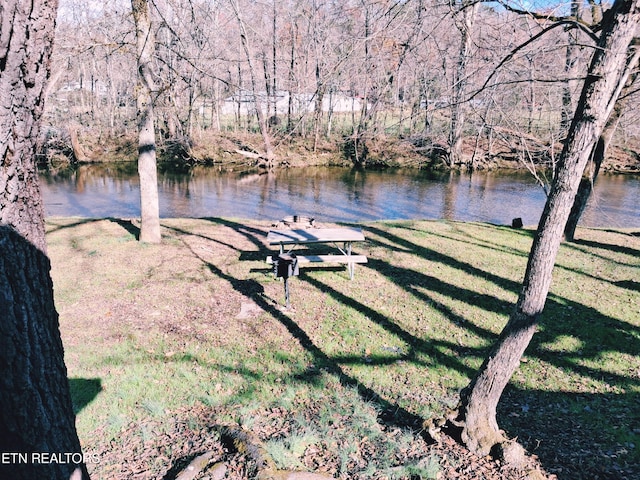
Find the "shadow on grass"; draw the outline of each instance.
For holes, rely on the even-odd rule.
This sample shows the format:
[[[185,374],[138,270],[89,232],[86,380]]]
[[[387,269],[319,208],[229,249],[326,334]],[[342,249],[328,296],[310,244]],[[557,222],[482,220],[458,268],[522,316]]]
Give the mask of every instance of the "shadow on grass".
[[[423,419],[399,406],[383,398],[378,394],[345,372],[336,360],[327,355],[291,317],[263,295],[263,287],[256,280],[240,280],[225,273],[216,266],[201,258],[196,251],[191,250],[193,255],[197,257],[217,276],[229,282],[235,290],[252,298],[260,308],[271,315],[284,326],[306,351],[312,355],[315,367],[313,372],[323,370],[336,376],[343,386],[355,387],[363,399],[376,403],[380,408],[380,419],[386,423],[393,424],[403,428],[409,428],[415,431],[421,430]],[[263,244],[264,231],[256,229],[249,229],[244,225],[222,220],[212,219],[212,220],[249,235],[252,242],[262,250],[265,258],[267,253]],[[314,381],[314,374],[297,377],[306,381]],[[186,242],[185,247],[190,248]]]
[[[640,250],[624,246],[593,241],[587,240],[581,240],[579,239],[573,242],[565,242],[565,245],[577,249],[579,249],[584,252],[584,249],[580,249],[580,247],[586,247],[595,250],[601,250],[619,254],[624,254],[637,259],[640,255]],[[599,257],[608,261],[613,261],[619,264],[619,262],[611,259],[602,254],[598,254]]]
[[[638,474],[638,462],[629,462],[639,457],[636,448],[639,443],[638,371],[605,371],[597,367],[599,357],[609,354],[620,354],[636,359],[640,356],[640,329],[596,310],[557,295],[550,295],[541,323],[541,330],[530,344],[526,356],[540,360],[560,370],[572,372],[577,378],[608,386],[612,393],[602,392],[601,387],[592,387],[593,393],[573,393],[584,386],[575,385],[555,392],[509,387],[503,396],[499,409],[500,421],[509,431],[509,435],[521,438],[532,453],[537,454],[546,469],[562,468],[566,478],[585,478],[585,457],[592,456],[588,463],[590,469],[609,463],[609,472],[618,469]],[[380,407],[382,422],[419,430],[423,420],[415,414],[401,408],[391,399],[386,399],[344,371],[341,364],[365,363],[361,357],[339,357],[327,355],[295,321],[262,295],[262,287],[254,280],[240,280],[229,275],[202,258],[203,263],[217,276],[226,280],[238,291],[253,298],[260,307],[285,326],[290,333],[312,356],[317,367],[335,375],[344,386],[355,386],[363,399],[377,403]],[[488,347],[497,336],[432,297],[429,292],[479,307],[491,313],[504,313],[508,303],[495,297],[447,283],[432,275],[371,257],[368,266],[440,312],[445,318],[486,341]],[[429,368],[417,360],[417,352],[428,354],[438,363],[468,376],[474,373],[460,358],[470,354],[482,358],[486,353],[485,349],[473,349],[448,341],[419,338],[403,328],[386,315],[320,281],[313,275],[302,272],[301,279],[334,298],[338,302],[366,315],[370,320],[404,341],[411,349],[402,359]],[[383,240],[369,240],[370,245],[398,249],[483,279],[515,294],[522,287],[519,283],[484,270],[429,248],[414,243],[377,227],[365,227],[367,231]],[[227,220],[209,219],[243,234],[258,250],[253,259],[265,258],[269,252],[264,245],[265,231]],[[574,352],[556,352],[548,345],[566,336],[577,339],[580,348]],[[559,434],[553,421],[571,431],[569,443],[558,443]],[[373,357],[367,365],[385,365],[390,359]],[[566,457],[584,461],[573,466],[562,461]],[[581,445],[580,456],[573,450],[576,441]],[[627,453],[616,456],[612,452],[627,448]],[[587,412],[570,418],[566,412]],[[297,378],[306,381],[312,380],[307,374]],[[590,478],[597,472],[589,469]],[[442,353],[445,349],[456,354]],[[540,448],[544,444],[554,448]],[[636,252],[633,248],[623,253]]]
[[[94,400],[102,390],[102,382],[100,378],[69,378],[69,383],[74,413],[77,414]]]
[[[54,222],[56,220],[47,220],[46,224],[51,227],[46,229],[48,234],[82,225],[101,222],[104,220],[110,221],[120,226],[133,236],[138,240],[140,235],[140,228],[134,225],[132,221],[113,217],[109,217],[105,219],[99,218],[84,218],[74,222],[60,225]]]
[[[114,218],[108,218],[108,220],[119,225],[123,228],[137,240],[139,240],[140,236],[140,228],[134,225],[131,220],[127,220]]]
[[[55,223],[55,220],[47,220],[46,225],[48,226],[47,230],[47,234],[50,234],[59,231],[75,227],[86,224],[95,223],[102,221],[102,219],[84,218],[68,224],[62,224],[62,225]]]
[[[517,437],[518,441],[532,454],[538,456],[548,473],[555,473],[559,479],[586,480],[600,479],[617,480],[640,478],[640,455],[638,449],[640,418],[640,393],[613,394],[599,393],[593,394],[558,391],[523,390],[508,385],[497,408],[501,426],[511,438]]]
[[[640,366],[621,365],[620,370],[608,371],[598,367],[598,359],[608,355],[620,355],[624,358],[637,359],[640,355],[640,328],[603,314],[596,309],[550,293],[540,325],[540,330],[529,345],[526,356],[540,360],[562,371],[573,372],[584,384],[565,387],[556,392],[509,388],[500,402],[500,424],[508,427],[510,436],[520,438],[527,434],[526,445],[531,452],[537,454],[545,466],[561,465],[564,474],[571,472],[566,478],[628,478],[611,472],[621,469],[632,477],[640,474],[638,445],[640,440],[638,397]],[[420,272],[411,272],[404,268],[373,261],[369,263],[377,271],[423,300],[430,301],[424,289],[481,307],[487,311],[497,311],[492,300],[467,289],[449,285]],[[515,293],[520,289],[520,285],[447,256],[375,228],[366,229],[419,256],[482,278]],[[438,306],[448,319],[491,341],[494,335],[481,331],[469,321],[454,318]],[[578,340],[574,352],[554,351],[553,344],[569,337]],[[633,255],[636,250],[625,247],[617,248],[607,244],[606,250]],[[621,286],[637,292],[637,282],[623,282]],[[604,385],[614,393],[602,393],[602,387],[589,387],[590,382]],[[569,422],[565,412],[581,408],[580,415],[573,415]],[[602,248],[603,244],[591,242],[590,248]],[[413,292],[415,284],[425,287],[420,292]],[[580,399],[585,405],[577,408],[575,399]],[[564,458],[574,459],[575,463],[565,462]],[[388,244],[378,242],[379,246],[389,248]],[[582,390],[598,393],[573,393]],[[609,473],[600,471],[605,464]],[[528,415],[522,415],[522,405]],[[574,451],[576,444],[581,447]],[[540,447],[541,442],[548,447]]]
[[[528,349],[527,355],[536,356],[560,368],[572,370],[581,375],[589,376],[595,379],[605,379],[623,387],[639,386],[640,382],[630,377],[618,375],[580,366],[577,358],[571,355],[560,355],[540,349],[543,344],[554,342],[558,337],[569,336],[579,338],[581,345],[579,359],[591,358],[596,359],[605,352],[618,352],[636,356],[640,354],[640,328],[605,315],[592,308],[551,293],[548,298],[541,321],[541,331],[535,335]],[[417,298],[428,302],[442,313],[452,322],[489,341],[497,339],[494,334],[477,326],[472,322],[449,311],[445,305],[436,302],[423,291],[418,291],[415,286],[423,286],[429,291],[481,308],[487,312],[508,313],[512,305],[491,295],[481,294],[473,290],[452,285],[428,274],[379,261],[371,260],[369,265]],[[369,227],[367,230],[428,260],[437,262],[483,279],[515,294],[520,290],[521,284],[485,271],[426,247],[420,246],[379,229]],[[371,240],[371,244],[389,248],[389,244]]]
[[[633,280],[626,280],[622,281],[618,281],[614,283],[617,286],[631,290],[640,292],[640,282]]]
[[[232,249],[240,252],[240,259],[250,261],[265,260],[266,256],[262,239],[266,236],[263,230],[246,225],[219,218],[212,218],[206,217],[201,219],[207,221],[228,227],[242,234],[253,243],[257,250],[249,251],[243,250],[239,250],[237,246],[232,243],[225,241],[203,234],[198,234],[176,227],[165,227],[179,234],[201,238]]]

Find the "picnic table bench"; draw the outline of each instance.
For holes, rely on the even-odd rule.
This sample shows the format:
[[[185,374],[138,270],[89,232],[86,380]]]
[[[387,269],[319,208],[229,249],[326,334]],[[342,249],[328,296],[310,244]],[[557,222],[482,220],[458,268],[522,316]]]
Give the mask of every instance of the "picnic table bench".
[[[364,255],[352,255],[352,246],[353,242],[364,242],[365,238],[361,229],[349,227],[339,228],[322,228],[279,230],[272,230],[268,232],[267,239],[269,245],[278,245],[280,254],[290,254],[297,246],[320,244],[331,244],[338,250],[338,254],[314,254],[296,255],[298,264],[313,263],[339,263],[346,264],[349,272],[350,279],[353,279],[355,266],[356,263],[366,263],[368,258]],[[268,256],[267,261],[272,264],[273,258]]]

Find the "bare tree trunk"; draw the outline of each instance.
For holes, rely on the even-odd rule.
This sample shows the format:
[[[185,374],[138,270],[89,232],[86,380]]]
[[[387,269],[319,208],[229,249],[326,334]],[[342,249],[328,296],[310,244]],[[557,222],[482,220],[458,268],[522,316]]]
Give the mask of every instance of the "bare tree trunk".
[[[293,114],[293,94],[294,96],[293,86],[295,82],[295,75],[294,71],[295,67],[295,48],[298,35],[297,23],[291,20],[291,42],[288,77],[289,77],[288,98],[287,112],[286,131],[291,133],[293,130],[293,122],[292,118]]]
[[[42,113],[44,93],[50,72],[50,62],[58,1],[38,1],[4,0],[0,9],[0,155],[0,331],[0,453],[12,452],[18,455],[7,459],[4,455],[0,467],[0,478],[23,480],[88,478],[77,433],[62,345],[54,302],[49,260],[46,256],[44,214],[35,161]],[[59,461],[42,460],[54,454],[65,454]]]
[[[78,135],[78,131],[79,127],[75,125],[68,125],[68,131],[71,143],[73,154],[76,161],[80,163],[86,163],[89,159],[85,153],[83,148],[79,141]]]
[[[277,108],[277,89],[278,85],[277,80],[277,53],[278,41],[277,18],[278,18],[276,6],[276,0],[272,0],[273,13],[272,18],[273,31],[272,42],[272,83],[271,88],[273,108],[273,116],[277,118],[278,113]]]
[[[589,175],[583,175],[580,181],[579,187],[564,230],[564,239],[571,242],[575,241],[575,232],[580,219],[590,197],[599,172],[620,117],[620,112],[617,106],[607,124],[593,150],[593,155],[591,161],[591,167]]]
[[[573,102],[572,87],[575,83],[575,79],[577,76],[576,71],[578,60],[576,55],[579,49],[579,30],[573,27],[568,33],[568,42],[565,54],[565,74],[568,80],[563,83],[561,117],[561,128],[562,132],[568,131],[573,113]],[[579,0],[573,0],[571,3],[571,17],[577,21],[582,20],[583,14],[583,2]]]
[[[159,243],[161,239],[157,182],[157,171],[154,115],[152,93],[154,86],[151,66],[155,47],[150,17],[149,6],[147,0],[132,0],[132,10],[136,26],[136,34],[138,61],[137,105],[138,127],[138,170],[140,182],[141,206],[141,218],[140,241],[151,243]]]
[[[9,226],[0,225],[0,248],[2,252],[0,264],[0,306],[3,316],[0,326],[0,364],[3,374],[0,390],[0,452],[18,452],[22,457],[0,465],[0,478],[30,480],[39,478],[67,480],[73,475],[78,479],[88,477],[75,427],[75,422],[56,309],[54,303],[49,261],[46,255]],[[45,456],[51,458],[51,454],[62,455],[61,460],[47,461]]]
[[[269,121],[272,115],[272,111],[271,108],[276,104],[271,102],[275,98],[275,94],[273,94],[271,87],[272,83],[271,82],[269,67],[266,54],[263,54],[262,59],[263,74],[264,78],[266,97],[266,115],[265,120],[268,127],[270,126]]]
[[[267,166],[271,166],[275,157],[267,124],[264,113],[262,109],[262,103],[259,97],[257,88],[256,71],[252,58],[252,56],[248,41],[248,38],[244,22],[240,13],[239,7],[236,0],[230,0],[235,15],[239,25],[241,41],[249,67],[251,85],[254,98],[254,103],[256,110],[256,115],[258,122],[260,131],[262,135],[265,148],[264,160],[266,161]]]
[[[585,209],[592,192],[601,167],[606,157],[607,152],[627,101],[627,94],[631,93],[632,86],[638,74],[636,71],[629,80],[622,93],[622,97],[616,104],[614,110],[605,127],[597,143],[594,147],[589,175],[583,176],[564,231],[565,240],[570,241],[574,241],[576,228]]]
[[[327,91],[327,73],[325,70],[328,62],[327,53],[327,36],[326,26],[322,21],[323,17],[321,14],[322,4],[316,1],[312,1],[312,14],[310,20],[310,28],[311,34],[309,39],[311,43],[315,61],[315,66],[314,70],[315,78],[314,106],[313,123],[313,152],[317,150],[321,134],[323,130],[324,113],[323,106],[325,95]],[[324,130],[323,135],[329,136],[328,130]]]
[[[637,64],[637,56],[628,59],[629,48],[640,21],[640,0],[617,0],[605,17],[599,43],[594,53],[571,127],[531,250],[521,293],[510,319],[473,380],[461,393],[459,416],[463,428],[462,439],[471,450],[486,454],[496,445],[505,441],[496,421],[496,407],[504,389],[515,370],[536,329],[545,304],[552,277],[552,272],[566,222],[577,191],[581,176],[589,159],[593,148],[601,134],[632,68]]]
[[[474,27],[475,19],[479,3],[475,3],[468,6],[463,6],[461,14],[463,19],[458,26],[461,36],[460,46],[453,84],[453,92],[451,102],[451,116],[448,142],[449,146],[450,165],[458,164],[462,163],[462,143],[464,130],[465,116],[464,106],[463,102],[467,83],[466,72],[472,46],[472,32]]]
[[[57,7],[57,1],[48,2],[38,1],[35,6],[20,0],[3,1],[0,11],[0,207],[0,223],[13,226],[20,234],[46,253],[44,212],[38,180],[35,159],[40,122],[44,106],[42,99],[49,76],[54,24]],[[29,9],[40,13],[43,18],[30,16]],[[39,58],[42,63],[35,63]]]
[[[314,110],[314,129],[313,152],[316,152],[320,136],[320,132],[322,128],[322,122],[324,114],[323,109],[323,105],[326,86],[322,82],[320,75],[320,69],[319,65],[316,65],[316,86]]]

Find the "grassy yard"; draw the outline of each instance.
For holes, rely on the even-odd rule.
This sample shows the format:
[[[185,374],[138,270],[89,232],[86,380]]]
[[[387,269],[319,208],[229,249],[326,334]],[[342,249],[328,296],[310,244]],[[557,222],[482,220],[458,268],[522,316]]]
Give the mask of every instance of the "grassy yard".
[[[368,255],[369,263],[357,266],[353,281],[343,267],[302,267],[299,277],[290,280],[292,310],[283,309],[285,291],[266,263],[268,223],[229,219],[163,219],[163,244],[147,246],[136,241],[137,225],[129,220],[53,218],[46,221],[56,300],[82,448],[98,460],[89,466],[95,478],[170,478],[196,454],[218,448],[229,469],[227,478],[252,478],[251,464],[241,453],[222,449],[222,426],[253,432],[279,468],[325,472],[340,479],[447,478],[450,471],[462,478],[501,478],[499,468],[484,459],[462,457],[456,444],[428,445],[418,429],[420,419],[435,417],[456,404],[459,389],[464,387],[508,318],[519,291],[533,232],[485,224],[423,221],[362,223],[367,241],[355,252]],[[500,402],[499,424],[537,457],[546,474],[564,478],[638,478],[640,471],[640,233],[579,228],[576,243],[561,246],[553,281],[541,326]]]

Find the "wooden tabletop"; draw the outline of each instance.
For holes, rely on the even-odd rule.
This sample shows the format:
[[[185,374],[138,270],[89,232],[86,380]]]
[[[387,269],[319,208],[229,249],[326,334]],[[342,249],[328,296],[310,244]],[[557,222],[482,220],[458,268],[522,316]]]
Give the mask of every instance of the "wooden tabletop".
[[[288,230],[270,230],[267,236],[267,240],[270,245],[302,244],[319,243],[344,242],[356,242],[365,240],[362,230],[358,228],[346,227],[342,228],[316,228]]]

